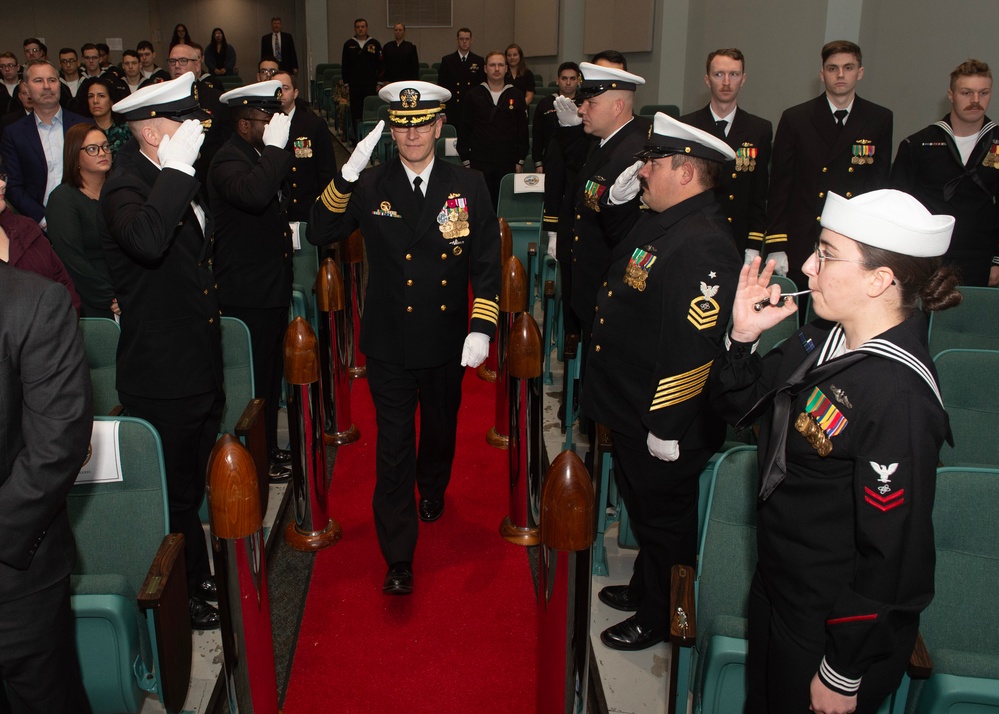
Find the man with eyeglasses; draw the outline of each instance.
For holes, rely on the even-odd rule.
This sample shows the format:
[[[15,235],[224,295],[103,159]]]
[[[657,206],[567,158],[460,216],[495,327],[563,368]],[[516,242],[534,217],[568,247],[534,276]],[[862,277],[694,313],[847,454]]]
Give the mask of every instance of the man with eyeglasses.
[[[362,140],[313,207],[307,240],[319,246],[346,240],[358,227],[363,234],[369,267],[368,291],[362,320],[360,348],[366,356],[367,378],[376,412],[377,431],[376,482],[373,503],[375,528],[388,570],[381,588],[386,595],[405,595],[413,592],[413,561],[420,521],[430,523],[442,517],[453,460],[464,367],[477,367],[486,357],[499,315],[500,253],[498,222],[482,175],[435,158],[435,143],[441,132],[443,103],[451,97],[449,91],[424,81],[401,81],[384,86],[378,96],[389,104],[389,123],[399,156],[365,171],[383,129],[384,121]],[[420,404],[420,440],[416,446],[415,411]],[[414,499],[414,486],[420,490],[419,505]],[[469,315],[469,284],[474,297]]]
[[[68,88],[71,96],[75,97],[80,85],[84,79],[80,72],[80,66],[78,56],[74,49],[66,47],[59,50],[60,76],[61,82]]]
[[[97,77],[101,75],[100,60],[100,54],[95,44],[91,43],[86,43],[81,48],[81,54],[84,70],[83,72],[86,77]]]
[[[232,129],[228,119],[228,110],[220,100],[222,93],[211,83],[200,79],[202,72],[202,48],[196,43],[175,45],[170,51],[167,62],[171,78],[175,79],[189,72],[195,76],[196,98],[202,107],[211,117],[211,125],[207,129],[200,156],[195,165],[197,176],[203,182],[207,182],[208,168],[215,154],[231,135]]]
[[[63,88],[56,70],[47,60],[32,60],[25,71],[25,78],[33,106],[32,113],[5,128],[0,146],[4,169],[8,173],[7,198],[20,212],[36,221],[45,229],[44,207],[52,190],[62,182],[64,136],[69,127],[85,121],[83,117],[63,109],[60,103]]]
[[[20,109],[19,104],[15,105],[18,95],[19,75],[19,66],[15,54],[9,51],[0,54],[0,116],[5,115],[15,109]]]
[[[718,201],[731,226],[737,249],[747,262],[761,253],[766,225],[766,202],[769,179],[769,167],[773,130],[769,121],[747,112],[738,105],[738,96],[746,81],[744,54],[738,48],[717,49],[708,55],[704,80],[710,91],[711,101],[704,108],[679,118],[682,122],[716,135],[727,143],[737,154],[734,165],[726,167],[714,189]]]
[[[287,202],[281,191],[292,167],[292,155],[286,151],[291,120],[282,110],[282,85],[278,80],[268,80],[225,92],[220,99],[229,110],[234,133],[215,155],[209,170],[209,200],[216,223],[214,271],[222,314],[242,320],[249,328],[253,357],[255,395],[264,399],[264,428],[273,481],[289,481],[291,453],[278,444],[277,425],[283,373],[282,348],[292,290],[293,235],[288,223]]]
[[[265,81],[273,78],[276,73],[280,70],[279,63],[272,57],[268,56],[263,58],[262,58],[258,64],[257,77],[257,82]]]
[[[22,76],[29,62],[33,60],[43,59],[47,59],[47,46],[37,38],[29,37],[23,41],[24,64],[22,66],[21,71]]]

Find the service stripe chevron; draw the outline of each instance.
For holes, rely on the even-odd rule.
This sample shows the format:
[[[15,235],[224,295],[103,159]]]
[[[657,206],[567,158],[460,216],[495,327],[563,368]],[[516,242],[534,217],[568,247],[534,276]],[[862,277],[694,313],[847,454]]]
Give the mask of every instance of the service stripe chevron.
[[[498,323],[499,311],[498,303],[484,298],[477,298],[473,301],[473,305],[471,317],[485,320],[495,325]]]
[[[707,381],[713,360],[690,371],[662,379],[658,385],[657,390],[649,410],[653,411],[683,402],[701,393]]]

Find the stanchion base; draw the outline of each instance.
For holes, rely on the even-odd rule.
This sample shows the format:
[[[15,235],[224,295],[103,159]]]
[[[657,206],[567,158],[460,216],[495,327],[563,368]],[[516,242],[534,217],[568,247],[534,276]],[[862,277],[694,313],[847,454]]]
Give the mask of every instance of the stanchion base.
[[[496,371],[488,369],[484,363],[478,367],[476,373],[479,379],[488,382],[495,382],[497,378],[497,374]]]
[[[304,552],[314,552],[336,544],[342,538],[342,532],[340,526],[334,519],[330,518],[325,528],[318,532],[304,532],[300,530],[295,522],[290,523],[285,532],[285,539],[289,546],[296,550]]]
[[[366,366],[362,366],[358,367],[350,367],[348,370],[348,375],[351,379],[360,378],[366,378]]]
[[[520,527],[513,524],[509,516],[504,518],[499,529],[500,535],[506,540],[514,545],[527,546],[531,546],[538,545],[540,541],[538,528]]]
[[[509,446],[509,436],[498,433],[495,426],[492,426],[489,430],[486,436],[486,440],[489,445],[495,448],[507,450]]]
[[[355,424],[351,424],[347,431],[335,433],[324,433],[324,444],[339,446],[356,442],[360,437],[360,433]]]

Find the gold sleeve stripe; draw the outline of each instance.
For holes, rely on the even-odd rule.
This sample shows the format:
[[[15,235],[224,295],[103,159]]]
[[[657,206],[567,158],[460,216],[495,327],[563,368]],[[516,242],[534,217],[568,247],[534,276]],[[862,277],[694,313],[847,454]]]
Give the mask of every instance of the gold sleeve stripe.
[[[764,236],[765,235],[761,232],[750,231],[747,236],[752,239],[753,238],[762,240]]]
[[[333,183],[330,183],[321,195],[321,199],[328,210],[335,213],[344,213],[350,197],[350,193],[344,194],[337,191]]]
[[[477,318],[485,320],[493,324],[498,324],[499,310],[498,304],[492,301],[480,298],[476,298],[473,302],[473,308],[471,316],[473,319]]]
[[[558,224],[558,216],[543,215],[543,223],[548,224]]]
[[[766,243],[787,242],[788,238],[787,234],[768,234],[765,239]]]
[[[650,412],[683,402],[701,393],[707,381],[713,360],[703,365],[685,373],[665,378],[659,382],[656,394],[650,407]]]

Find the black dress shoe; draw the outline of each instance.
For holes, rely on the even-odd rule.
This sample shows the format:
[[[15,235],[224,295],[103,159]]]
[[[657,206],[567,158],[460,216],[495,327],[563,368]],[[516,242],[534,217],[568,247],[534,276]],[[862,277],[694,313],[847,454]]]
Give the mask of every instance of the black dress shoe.
[[[632,599],[630,593],[630,589],[628,585],[613,585],[602,588],[598,594],[598,599],[616,610],[628,612],[633,612],[638,610],[638,602]]]
[[[269,454],[269,458],[272,465],[290,465],[291,461],[291,452],[287,450],[276,448],[270,450]]]
[[[410,562],[401,562],[390,566],[384,580],[383,587],[383,592],[387,594],[396,595],[407,595],[413,593],[413,574]]]
[[[289,482],[292,477],[292,469],[290,464],[271,464],[269,468],[269,483],[279,484]]]
[[[216,607],[201,599],[196,597],[189,597],[189,604],[192,629],[197,630],[215,630],[221,627],[220,615]]]
[[[444,500],[425,499],[421,499],[419,503],[419,519],[425,522],[432,522],[437,520],[442,516],[444,509]]]
[[[209,577],[198,584],[195,588],[194,597],[203,600],[210,602],[217,602],[218,600],[217,588],[214,579]]]
[[[600,638],[604,645],[611,649],[631,651],[643,650],[653,646],[663,641],[663,636],[657,634],[649,628],[644,627],[639,624],[636,617],[633,616],[601,632]]]

